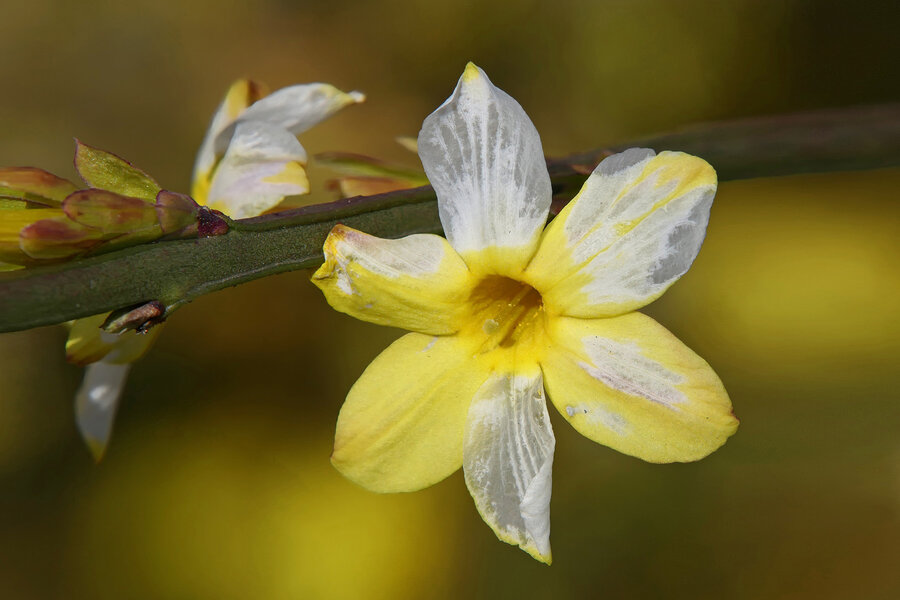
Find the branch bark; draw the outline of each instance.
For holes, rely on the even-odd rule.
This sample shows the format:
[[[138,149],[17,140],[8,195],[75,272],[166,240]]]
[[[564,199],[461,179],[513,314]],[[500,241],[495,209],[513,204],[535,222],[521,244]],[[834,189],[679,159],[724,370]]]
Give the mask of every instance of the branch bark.
[[[330,229],[338,222],[378,236],[394,238],[416,233],[439,233],[441,229],[434,192],[429,186],[374,196],[358,197],[234,222],[226,235],[186,240],[158,241],[84,259],[0,275],[0,333],[48,325],[154,301],[162,302],[168,314],[183,304],[208,293],[273,274],[315,267],[323,261],[321,247]],[[661,150],[681,150],[705,158],[716,168],[720,181],[815,172],[880,168],[900,165],[900,104],[832,110],[707,124],[548,161],[555,196],[566,201],[576,193],[591,170],[605,156],[629,147],[643,146]]]

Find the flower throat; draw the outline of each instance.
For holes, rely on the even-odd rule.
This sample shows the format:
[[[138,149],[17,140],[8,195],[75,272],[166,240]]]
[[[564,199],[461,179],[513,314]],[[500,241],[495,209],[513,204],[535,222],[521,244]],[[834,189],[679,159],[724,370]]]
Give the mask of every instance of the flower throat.
[[[543,317],[543,304],[541,296],[537,290],[527,284],[502,276],[492,275],[484,278],[474,289],[470,297],[470,304],[474,322],[486,337],[480,351],[484,353],[499,348],[508,348],[533,334]]]

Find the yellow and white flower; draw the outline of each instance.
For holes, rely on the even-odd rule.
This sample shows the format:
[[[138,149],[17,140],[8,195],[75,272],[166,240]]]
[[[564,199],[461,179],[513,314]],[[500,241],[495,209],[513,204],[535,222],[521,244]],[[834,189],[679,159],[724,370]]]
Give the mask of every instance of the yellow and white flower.
[[[259,85],[248,80],[239,80],[232,85],[215,114],[196,158],[191,193],[197,203],[218,210],[235,219],[257,216],[277,206],[288,196],[309,193],[309,185],[306,175],[306,152],[295,137],[348,105],[364,101],[364,95],[358,92],[345,93],[328,84],[318,83],[290,86],[266,96]],[[101,458],[108,443],[114,417],[131,363],[146,352],[159,332],[160,325],[143,336],[130,331],[117,335],[107,334],[99,328],[108,315],[99,315],[74,322],[67,345],[67,360],[87,366],[85,377],[76,395],[76,418],[79,429],[96,459]]]
[[[365,95],[355,91],[346,93],[328,84],[318,83],[297,85],[284,88],[264,97],[260,85],[248,80],[239,80],[232,85],[214,117],[196,158],[193,177],[192,196],[197,203],[220,211],[235,219],[257,216],[281,203],[285,196],[309,193],[309,184],[306,173],[307,154],[296,137],[348,105],[365,101]]]
[[[338,225],[324,244],[326,262],[312,278],[334,308],[366,321],[412,330],[379,354],[352,388],[338,418],[332,462],[348,478],[375,492],[409,492],[437,483],[461,467],[478,511],[501,540],[519,546],[540,561],[550,562],[549,509],[554,438],[545,401],[545,393],[567,421],[588,438],[627,454],[658,463],[699,460],[721,446],[738,427],[724,386],[708,364],[652,319],[632,311],[654,300],[687,271],[701,247],[717,182],[715,172],[704,160],[682,153],[632,149],[607,158],[596,168],[577,197],[545,228],[551,201],[551,187],[538,133],[519,104],[491,83],[480,69],[469,63],[452,96],[424,121],[417,148],[436,195],[446,237],[415,235],[397,240],[381,239]]]

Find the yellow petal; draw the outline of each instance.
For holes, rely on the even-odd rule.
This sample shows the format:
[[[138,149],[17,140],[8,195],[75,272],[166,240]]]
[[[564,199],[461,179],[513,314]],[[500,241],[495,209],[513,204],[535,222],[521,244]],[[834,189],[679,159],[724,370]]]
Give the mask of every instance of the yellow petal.
[[[664,152],[656,156],[652,150],[635,148],[607,158],[598,166],[581,191],[546,229],[537,252],[526,271],[526,279],[540,291],[549,310],[558,314],[588,318],[611,316],[631,311],[654,300],[687,271],[697,254],[704,238],[710,208],[716,188],[716,174],[710,165],[701,159],[680,152]]]
[[[48,218],[56,218],[66,216],[61,209],[53,208],[30,209],[24,208],[13,208],[0,211],[0,261],[20,265],[26,265],[34,262],[29,255],[22,250],[20,243],[20,232],[26,227],[38,221]]]
[[[694,461],[706,456],[721,446],[736,430],[738,423],[731,410],[731,403],[721,382],[709,365],[654,320],[639,313],[630,313],[615,318],[590,320],[561,317],[549,320],[549,332],[554,344],[541,361],[545,384],[551,400],[560,412],[579,432],[593,440],[624,453],[657,463]]]
[[[471,358],[472,350],[454,336],[430,336],[411,332],[397,340],[372,362],[351,390],[338,418],[332,462],[339,471],[351,480],[373,491],[382,492],[414,491],[431,485],[447,477],[461,467],[463,460],[463,442],[467,411],[475,392],[488,377],[488,372]]]
[[[148,351],[161,330],[161,325],[155,326],[146,333],[140,334],[130,330],[120,334],[105,333],[101,328],[109,314],[106,313],[72,321],[66,345],[66,360],[74,365],[84,366],[102,360],[110,364],[124,364],[136,361]]]
[[[449,334],[459,330],[465,301],[471,292],[473,281],[463,261],[442,237],[427,234],[413,235],[397,240],[381,239],[338,224],[331,232],[324,245],[326,261],[312,277],[312,282],[321,289],[332,307],[364,321],[432,334]]]
[[[418,152],[418,143],[416,138],[408,136],[396,136],[395,141],[399,144],[405,149],[411,152],[416,153]]]

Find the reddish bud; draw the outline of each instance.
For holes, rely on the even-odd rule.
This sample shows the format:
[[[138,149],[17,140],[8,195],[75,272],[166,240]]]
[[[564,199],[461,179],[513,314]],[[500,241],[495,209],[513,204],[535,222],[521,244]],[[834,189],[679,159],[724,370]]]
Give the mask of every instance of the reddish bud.
[[[204,206],[199,209],[197,216],[197,222],[198,226],[197,231],[199,237],[208,237],[226,234],[229,230],[228,222],[222,213]]]
[[[155,208],[159,224],[164,234],[172,233],[184,229],[197,221],[200,206],[188,195],[162,190],[157,194]]]
[[[102,233],[74,222],[65,217],[55,217],[38,221],[22,229],[19,236],[21,250],[34,259],[55,259],[68,258],[86,252],[101,243]]]
[[[61,178],[41,169],[33,167],[11,167],[7,168],[0,168],[0,195],[8,197],[21,199],[33,203],[53,207],[59,206],[67,196],[79,189],[73,183]]]
[[[101,189],[89,189],[77,192],[69,196],[63,203],[62,208],[68,217],[78,223],[111,234],[122,234],[146,230],[157,226],[157,214],[154,206],[139,198],[124,196]]]

